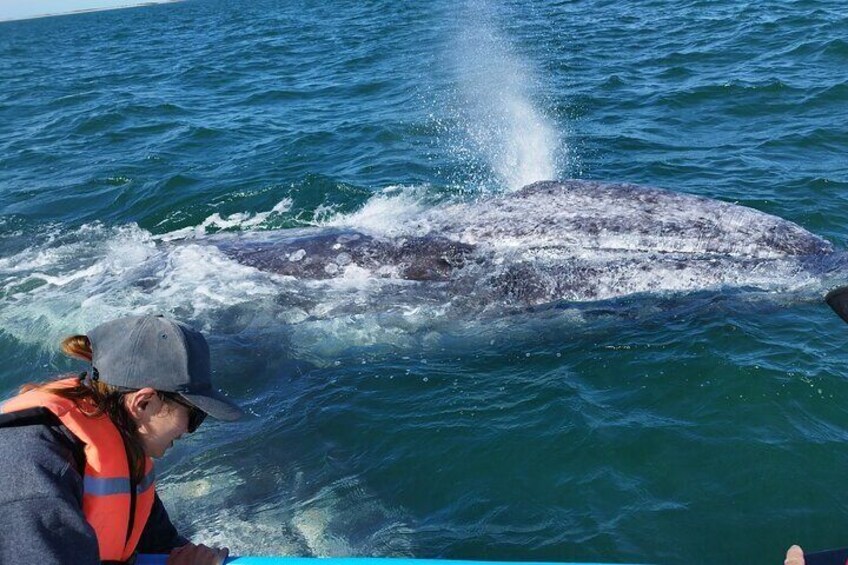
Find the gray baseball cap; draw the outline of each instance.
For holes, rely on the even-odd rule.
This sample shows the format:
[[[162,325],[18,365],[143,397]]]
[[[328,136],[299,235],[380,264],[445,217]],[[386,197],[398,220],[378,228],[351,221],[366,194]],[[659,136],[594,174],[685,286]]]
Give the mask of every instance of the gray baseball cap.
[[[212,387],[211,378],[209,346],[201,333],[183,324],[161,316],[145,315],[121,318],[101,324],[87,333],[93,352],[92,366],[101,381],[114,386],[133,389],[151,387],[158,391],[176,393],[187,402],[216,419],[232,421],[244,416],[242,410],[219,391]]]

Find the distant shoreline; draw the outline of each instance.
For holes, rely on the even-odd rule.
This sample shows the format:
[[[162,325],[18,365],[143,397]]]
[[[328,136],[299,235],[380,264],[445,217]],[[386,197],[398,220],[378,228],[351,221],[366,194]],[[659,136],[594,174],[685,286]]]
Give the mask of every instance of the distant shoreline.
[[[163,4],[180,2],[184,0],[145,0],[144,2],[130,3],[119,5],[94,7],[62,12],[48,13],[7,18],[0,18],[0,23],[31,20],[52,17],[64,16],[95,12],[106,11],[144,7]]]

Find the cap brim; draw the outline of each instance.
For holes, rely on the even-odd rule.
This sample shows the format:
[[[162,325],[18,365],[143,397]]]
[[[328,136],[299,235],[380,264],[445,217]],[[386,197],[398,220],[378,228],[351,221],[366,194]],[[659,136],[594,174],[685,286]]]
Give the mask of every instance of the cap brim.
[[[225,421],[236,421],[244,416],[243,410],[221,393],[213,390],[207,395],[184,393],[180,393],[180,396],[184,398],[190,403],[213,418]]]

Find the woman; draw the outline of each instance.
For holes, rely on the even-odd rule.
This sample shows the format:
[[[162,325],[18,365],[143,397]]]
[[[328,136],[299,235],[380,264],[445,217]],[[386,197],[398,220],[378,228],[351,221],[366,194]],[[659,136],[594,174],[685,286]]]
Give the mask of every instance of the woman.
[[[137,316],[106,322],[84,335],[71,336],[63,341],[63,352],[91,363],[88,373],[44,384],[24,386],[19,395],[0,405],[0,513],[3,517],[0,532],[0,563],[76,564],[131,563],[136,553],[169,553],[169,565],[223,563],[229,550],[195,546],[177,533],[155,491],[152,458],[160,458],[177,438],[194,431],[207,415],[232,422],[243,414],[235,404],[211,387],[209,347],[200,332],[160,316]]]

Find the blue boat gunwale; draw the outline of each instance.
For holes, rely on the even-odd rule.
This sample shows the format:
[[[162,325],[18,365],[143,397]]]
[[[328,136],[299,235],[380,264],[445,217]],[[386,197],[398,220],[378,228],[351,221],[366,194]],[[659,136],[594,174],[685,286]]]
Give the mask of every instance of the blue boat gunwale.
[[[521,565],[614,565],[610,563],[588,562],[540,562],[530,561],[526,562],[504,561],[478,561],[439,559],[350,557],[335,558],[305,557],[269,557],[235,556],[227,559],[225,564],[244,565],[502,565],[514,563]],[[166,565],[167,555],[139,555],[134,564],[138,565]],[[633,564],[616,564],[620,565],[635,565]],[[315,563],[320,560],[320,564]]]

